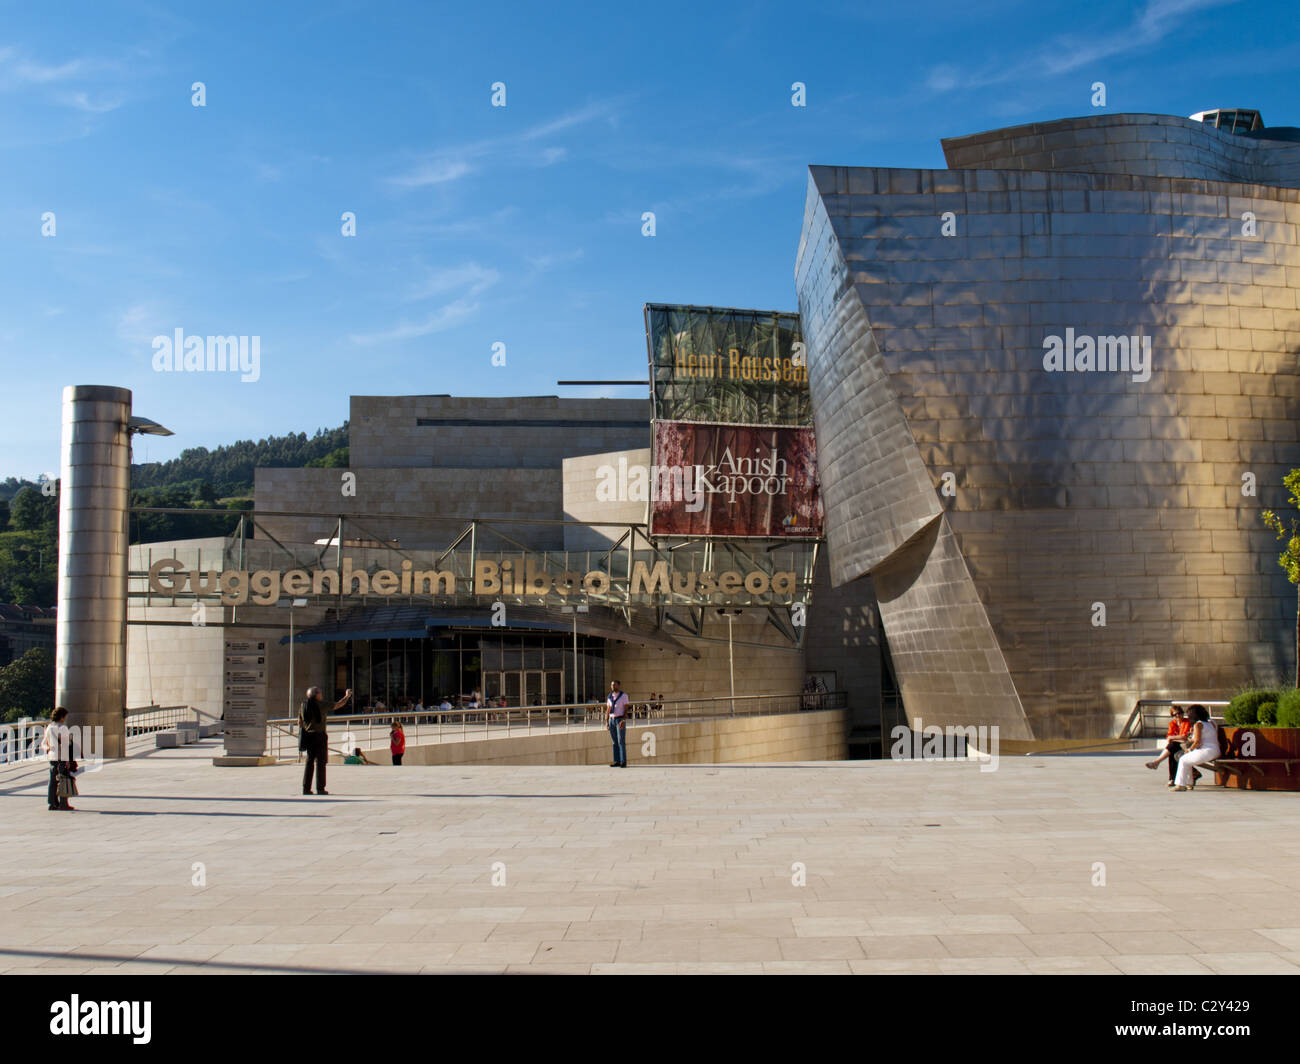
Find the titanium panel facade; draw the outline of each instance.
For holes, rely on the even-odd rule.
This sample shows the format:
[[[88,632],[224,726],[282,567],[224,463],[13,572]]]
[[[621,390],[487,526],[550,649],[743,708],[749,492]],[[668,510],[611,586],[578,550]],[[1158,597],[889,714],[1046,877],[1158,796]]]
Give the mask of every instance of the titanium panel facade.
[[[104,386],[68,386],[63,390],[56,640],[56,705],[69,709],[69,725],[103,728],[103,756],[124,757],[126,689],[125,615],[126,605],[126,513],[128,504],[130,455],[128,426],[131,410],[130,390]]]
[[[1140,697],[1225,698],[1239,683],[1292,670],[1295,592],[1276,563],[1277,542],[1258,518],[1262,508],[1285,508],[1284,472],[1298,465],[1300,190],[1224,181],[1210,164],[1194,175],[1195,152],[1178,160],[1178,177],[1142,176],[1134,148],[1193,122],[1146,115],[1048,123],[1091,135],[1078,150],[1103,160],[1109,143],[1117,160],[1141,173],[813,167],[795,276],[809,360],[833,583],[871,574],[908,716],[936,724],[997,723],[1005,738],[1113,736]],[[1151,350],[1150,373],[1044,369],[1046,339],[1134,336]],[[1018,141],[1018,129],[945,142],[949,159],[982,166]],[[1257,173],[1267,172],[1269,148],[1294,148],[1208,129],[1213,141],[1241,142]],[[1045,167],[1067,149],[1052,143],[1030,160]],[[1243,495],[1243,475],[1254,474],[1258,494]],[[1079,154],[1058,162],[1082,170]],[[956,235],[941,232],[946,211]]]

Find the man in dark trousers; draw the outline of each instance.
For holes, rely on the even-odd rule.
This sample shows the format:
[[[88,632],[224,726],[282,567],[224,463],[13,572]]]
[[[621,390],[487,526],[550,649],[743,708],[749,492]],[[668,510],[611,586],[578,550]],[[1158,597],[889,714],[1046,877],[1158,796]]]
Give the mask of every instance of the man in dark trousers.
[[[607,726],[611,736],[614,760],[609,767],[627,767],[626,754],[626,726],[628,706],[628,695],[622,691],[618,680],[611,682],[611,689],[606,701],[606,716]]]
[[[327,719],[329,712],[341,709],[351,700],[352,692],[349,688],[343,697],[329,710],[321,703],[322,691],[317,685],[307,690],[305,699],[300,710],[299,723],[303,736],[304,744],[303,748],[307,754],[302,785],[304,795],[310,795],[313,767],[316,781],[316,795],[326,795],[326,767],[328,756]]]

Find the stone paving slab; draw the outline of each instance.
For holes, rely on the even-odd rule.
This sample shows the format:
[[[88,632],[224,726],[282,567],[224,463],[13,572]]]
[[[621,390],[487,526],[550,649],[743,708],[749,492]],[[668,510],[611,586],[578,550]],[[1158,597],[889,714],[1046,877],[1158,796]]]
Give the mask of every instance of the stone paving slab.
[[[1173,795],[1132,757],[1004,758],[995,773],[968,762],[844,762],[786,765],[588,767],[331,767],[329,797],[300,796],[298,767],[219,769],[211,765],[214,741],[112,763],[83,777],[76,814],[45,811],[43,766],[0,766],[0,972],[9,974],[322,972],[644,974],[909,973],[1133,974],[1300,973],[1300,922],[1292,901],[1300,880],[1299,795],[1211,789]]]

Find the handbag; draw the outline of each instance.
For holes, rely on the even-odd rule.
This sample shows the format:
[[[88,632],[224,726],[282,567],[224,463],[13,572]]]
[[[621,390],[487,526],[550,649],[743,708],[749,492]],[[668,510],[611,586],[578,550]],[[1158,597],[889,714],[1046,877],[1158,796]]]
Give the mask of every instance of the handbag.
[[[57,773],[56,795],[59,799],[64,800],[78,795],[78,792],[75,777],[70,774],[65,770],[61,770]]]

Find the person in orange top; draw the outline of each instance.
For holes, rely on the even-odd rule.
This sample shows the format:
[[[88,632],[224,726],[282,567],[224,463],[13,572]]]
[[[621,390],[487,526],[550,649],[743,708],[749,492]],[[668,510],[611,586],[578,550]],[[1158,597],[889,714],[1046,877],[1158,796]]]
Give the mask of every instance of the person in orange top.
[[[1147,768],[1155,770],[1162,761],[1169,760],[1169,780],[1167,786],[1173,788],[1178,759],[1184,751],[1183,741],[1190,731],[1192,723],[1186,716],[1182,707],[1176,705],[1171,708],[1171,716],[1163,746],[1163,751],[1160,757],[1153,761],[1145,763]]]
[[[390,733],[390,750],[392,757],[393,766],[401,766],[406,743],[403,727],[400,722],[394,721],[391,726]]]

